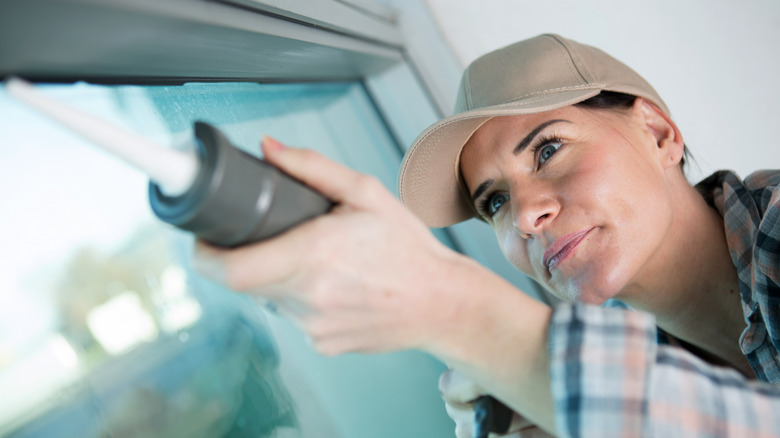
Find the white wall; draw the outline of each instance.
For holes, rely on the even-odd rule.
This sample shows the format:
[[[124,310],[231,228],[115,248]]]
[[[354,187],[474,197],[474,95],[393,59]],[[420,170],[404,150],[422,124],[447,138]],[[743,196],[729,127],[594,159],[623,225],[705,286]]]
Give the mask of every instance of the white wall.
[[[601,48],[635,69],[655,87],[670,108],[697,163],[687,169],[689,179],[695,182],[717,169],[729,167],[743,176],[758,168],[780,168],[780,140],[776,135],[780,113],[780,3],[776,0],[655,0],[647,1],[611,0],[425,0],[461,66],[491,50],[537,34],[553,32]]]

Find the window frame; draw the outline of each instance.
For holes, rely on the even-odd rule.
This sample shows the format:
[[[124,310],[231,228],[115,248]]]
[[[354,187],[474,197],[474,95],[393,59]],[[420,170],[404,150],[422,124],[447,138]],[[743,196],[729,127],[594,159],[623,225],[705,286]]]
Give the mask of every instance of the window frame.
[[[283,15],[259,8],[205,0],[39,0],[32,2],[21,0],[2,0],[0,20],[0,75],[17,75],[39,81],[67,81],[84,80],[113,83],[174,83],[198,80],[313,81],[353,80],[379,72],[403,60],[399,34],[385,21],[353,11],[343,25],[324,26],[321,19],[302,20],[301,16]],[[368,38],[362,29],[372,27],[378,30],[376,38]],[[343,5],[332,0],[320,0],[334,4],[321,9]]]

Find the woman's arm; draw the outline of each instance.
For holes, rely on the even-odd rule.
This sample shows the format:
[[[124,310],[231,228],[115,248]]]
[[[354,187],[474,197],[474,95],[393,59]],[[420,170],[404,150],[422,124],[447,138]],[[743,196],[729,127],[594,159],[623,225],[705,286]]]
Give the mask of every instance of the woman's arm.
[[[264,142],[265,158],[335,202],[336,206],[330,213],[314,219],[270,240],[230,250],[215,248],[199,242],[195,263],[201,271],[234,289],[273,300],[284,314],[297,322],[319,352],[330,355],[352,352],[378,352],[403,349],[418,349],[430,353],[459,371],[534,423],[552,431],[554,423],[548,370],[547,333],[551,310],[474,261],[443,246],[423,224],[374,178],[357,173],[310,151],[285,148],[270,139]]]
[[[562,436],[695,436],[700,435],[767,436],[780,435],[780,390],[770,384],[750,382],[731,370],[713,367],[680,349],[656,345],[655,320],[644,313],[579,305],[562,305],[554,312],[477,263],[446,248],[375,179],[356,173],[309,151],[287,149],[268,141],[265,146],[265,158],[338,203],[334,210],[274,239],[228,251],[200,244],[197,255],[202,270],[236,290],[271,299],[311,337],[315,348],[325,354],[386,351],[413,348],[432,353],[533,423]]]

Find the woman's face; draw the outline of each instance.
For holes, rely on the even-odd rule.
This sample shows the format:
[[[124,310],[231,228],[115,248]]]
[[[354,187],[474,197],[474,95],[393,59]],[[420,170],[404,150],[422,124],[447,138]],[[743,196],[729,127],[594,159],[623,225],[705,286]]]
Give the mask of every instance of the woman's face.
[[[659,146],[659,132],[645,121],[648,110],[640,100],[627,112],[585,109],[571,106],[556,110],[532,115],[497,117],[484,124],[467,143],[461,155],[461,172],[479,213],[493,227],[502,251],[512,264],[564,300],[599,304],[610,298],[623,296],[642,283],[644,276],[658,274],[654,271],[673,220],[673,191],[668,176],[670,171],[669,158]]]

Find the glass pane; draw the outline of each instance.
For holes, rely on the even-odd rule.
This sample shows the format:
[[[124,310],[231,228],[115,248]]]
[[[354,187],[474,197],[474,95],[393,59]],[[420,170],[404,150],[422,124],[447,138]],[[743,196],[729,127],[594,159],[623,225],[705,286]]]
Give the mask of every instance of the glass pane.
[[[172,437],[359,437],[440,436],[453,433],[436,388],[442,365],[426,355],[412,352],[327,358],[315,354],[295,326],[267,312],[248,297],[230,292],[195,275],[190,268],[192,236],[156,221],[148,208],[146,177],[17,102],[0,89],[0,184],[5,194],[0,223],[0,332],[0,435],[16,437]],[[39,86],[46,94],[164,144],[183,143],[196,119],[218,126],[236,146],[256,155],[262,134],[272,135],[289,144],[313,148],[356,169],[375,174],[394,191],[400,154],[360,83],[296,84],[211,83],[176,86],[99,86],[83,84]]]

